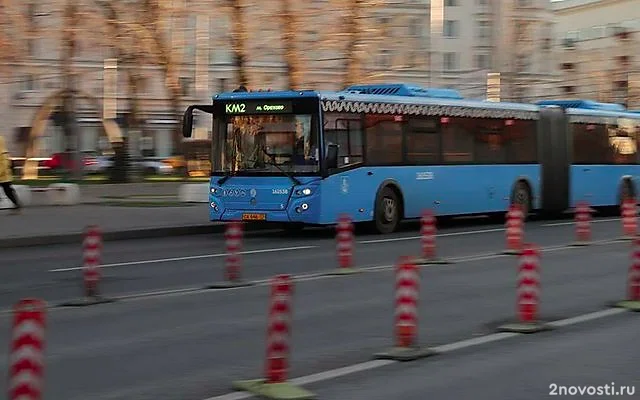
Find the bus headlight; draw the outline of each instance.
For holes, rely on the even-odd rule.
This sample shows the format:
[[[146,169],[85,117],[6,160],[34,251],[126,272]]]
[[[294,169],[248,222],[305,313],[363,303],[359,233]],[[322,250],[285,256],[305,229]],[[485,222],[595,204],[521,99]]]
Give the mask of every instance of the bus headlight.
[[[303,189],[299,189],[295,191],[295,194],[299,196],[301,195],[306,196],[310,195],[312,192],[313,191],[309,188],[305,188]]]
[[[217,192],[217,189],[214,187],[210,189],[211,193],[214,194]]]
[[[307,203],[303,203],[301,206],[302,210],[304,211],[308,209],[309,207]]]

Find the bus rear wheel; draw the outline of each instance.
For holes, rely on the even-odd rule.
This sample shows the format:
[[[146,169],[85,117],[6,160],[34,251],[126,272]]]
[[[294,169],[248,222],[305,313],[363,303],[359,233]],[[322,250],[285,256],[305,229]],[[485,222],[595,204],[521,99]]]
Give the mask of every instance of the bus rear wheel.
[[[397,228],[400,221],[400,213],[401,205],[398,197],[395,191],[388,187],[382,189],[376,202],[375,217],[375,228],[377,232],[384,234],[393,233]]]

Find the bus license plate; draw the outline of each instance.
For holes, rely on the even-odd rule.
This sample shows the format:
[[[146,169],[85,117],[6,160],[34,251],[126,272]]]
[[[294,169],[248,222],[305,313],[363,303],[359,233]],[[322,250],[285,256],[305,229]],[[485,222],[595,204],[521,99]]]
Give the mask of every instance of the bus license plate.
[[[260,213],[244,213],[242,216],[242,220],[249,221],[262,221],[266,220],[266,214]]]

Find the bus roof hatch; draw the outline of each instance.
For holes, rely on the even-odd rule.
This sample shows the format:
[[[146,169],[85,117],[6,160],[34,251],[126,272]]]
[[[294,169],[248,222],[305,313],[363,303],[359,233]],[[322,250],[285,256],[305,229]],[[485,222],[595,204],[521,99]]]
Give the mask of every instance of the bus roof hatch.
[[[458,91],[452,89],[434,88],[422,88],[418,86],[403,84],[369,84],[367,85],[351,85],[342,91],[345,92],[360,94],[382,95],[395,96],[426,97],[433,98],[456,99],[464,99]]]
[[[567,108],[580,109],[598,110],[605,111],[613,111],[617,112],[626,111],[625,107],[619,104],[611,103],[602,103],[589,100],[543,100],[535,103],[536,105],[545,106],[558,106],[565,109]]]

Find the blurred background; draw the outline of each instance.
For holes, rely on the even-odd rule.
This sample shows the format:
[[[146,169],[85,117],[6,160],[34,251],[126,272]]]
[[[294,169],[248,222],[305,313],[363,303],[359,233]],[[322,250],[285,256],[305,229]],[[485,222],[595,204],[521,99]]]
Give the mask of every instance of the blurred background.
[[[16,179],[26,182],[44,179],[114,181],[208,179],[210,163],[211,122],[205,118],[198,119],[193,139],[182,140],[179,127],[182,113],[188,104],[210,102],[212,95],[244,85],[251,90],[311,89],[337,90],[354,83],[401,82],[460,90],[464,97],[494,101],[532,102],[548,98],[586,98],[640,109],[640,8],[635,0],[285,0],[4,0],[0,12],[0,134],[4,135],[12,156]]]

